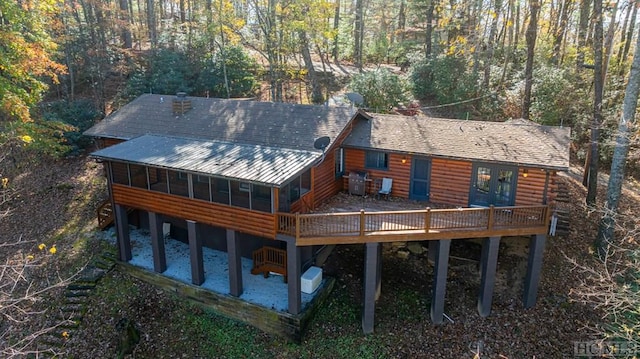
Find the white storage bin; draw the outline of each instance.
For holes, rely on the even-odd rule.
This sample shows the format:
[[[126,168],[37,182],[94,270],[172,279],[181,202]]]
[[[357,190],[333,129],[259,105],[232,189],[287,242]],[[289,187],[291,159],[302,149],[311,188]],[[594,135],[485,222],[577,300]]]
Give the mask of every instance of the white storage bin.
[[[311,294],[317,289],[320,284],[322,280],[322,269],[318,267],[312,266],[302,275],[301,280],[301,291],[304,293]]]

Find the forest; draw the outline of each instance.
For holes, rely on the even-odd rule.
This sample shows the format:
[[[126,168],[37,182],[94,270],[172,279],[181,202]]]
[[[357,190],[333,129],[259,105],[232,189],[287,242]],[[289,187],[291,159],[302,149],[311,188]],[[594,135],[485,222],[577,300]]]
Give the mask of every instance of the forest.
[[[623,0],[604,3],[589,0],[529,1],[436,1],[398,0],[314,1],[138,0],[96,1],[39,0],[35,1],[3,1],[0,10],[3,62],[0,115],[5,128],[16,126],[37,142],[58,131],[64,132],[69,146],[83,145],[69,125],[80,130],[144,92],[171,94],[182,91],[194,96],[229,97],[253,97],[261,100],[309,103],[321,103],[346,91],[360,92],[366,98],[363,107],[379,112],[418,106],[426,113],[439,116],[498,121],[521,117],[542,124],[572,126],[577,160],[585,160],[592,129],[598,130],[599,158],[603,166],[610,164],[615,130],[633,55],[638,2]],[[42,143],[55,151],[67,149],[64,143]],[[632,171],[636,171],[637,154],[631,153]]]
[[[589,238],[601,260],[607,256],[610,248],[603,244],[612,238],[614,229],[621,230],[615,217],[623,178],[640,179],[640,156],[635,118],[640,80],[638,0],[383,0],[0,0],[0,221],[8,218],[21,190],[13,186],[27,169],[43,161],[58,161],[85,154],[92,144],[81,132],[142,93],[173,94],[184,91],[190,96],[255,99],[265,101],[317,104],[344,100],[344,93],[355,92],[364,96],[360,107],[372,111],[491,121],[521,118],[545,125],[572,127],[572,162],[581,169],[590,213],[597,212],[601,227],[597,238]],[[598,172],[610,172],[609,193],[598,196]],[[0,303],[14,295],[0,284]],[[0,249],[16,239],[0,237]],[[620,238],[634,238],[630,231],[623,231]],[[638,317],[637,307],[625,315]],[[614,325],[614,333],[624,332],[623,327]]]

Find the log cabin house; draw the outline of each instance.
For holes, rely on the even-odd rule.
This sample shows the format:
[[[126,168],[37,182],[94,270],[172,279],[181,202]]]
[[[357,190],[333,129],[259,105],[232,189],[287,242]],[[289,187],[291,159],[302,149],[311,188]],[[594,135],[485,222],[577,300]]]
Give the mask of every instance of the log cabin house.
[[[202,259],[202,246],[228,252],[229,294],[238,298],[244,290],[240,258],[252,258],[255,262],[270,256],[282,267],[287,283],[288,315],[303,313],[300,296],[302,272],[313,263],[317,249],[329,244],[362,243],[366,246],[365,258],[363,332],[373,332],[374,305],[379,294],[381,242],[429,240],[435,263],[431,318],[434,323],[442,323],[449,244],[452,239],[483,237],[482,276],[478,307],[481,315],[489,315],[499,241],[502,236],[531,235],[529,265],[524,291],[525,308],[535,303],[543,249],[556,190],[556,172],[568,170],[570,129],[537,125],[522,120],[487,122],[376,114],[350,108],[247,101],[144,94],[84,132],[95,139],[99,149],[91,155],[104,164],[111,198],[99,209],[99,223],[102,228],[115,221],[120,261],[131,261],[130,225],[149,229],[153,251],[153,269],[160,274],[167,269],[163,236],[165,225],[170,224],[171,237],[189,243],[192,285],[198,286],[206,279]],[[349,190],[359,182],[358,195],[375,195],[381,178],[392,178],[391,196],[452,206],[451,209],[392,212],[314,213],[318,206],[339,192]]]

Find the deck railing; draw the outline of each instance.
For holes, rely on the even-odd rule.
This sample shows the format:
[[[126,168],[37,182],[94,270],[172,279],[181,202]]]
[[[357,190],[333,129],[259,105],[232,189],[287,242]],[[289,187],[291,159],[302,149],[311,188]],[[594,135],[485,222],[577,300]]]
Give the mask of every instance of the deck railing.
[[[379,240],[384,241],[401,240],[462,238],[498,235],[513,235],[545,233],[548,227],[550,211],[548,206],[493,207],[485,208],[434,209],[395,211],[367,212],[363,210],[357,212],[310,214],[300,214],[278,213],[278,233],[295,237],[298,244],[351,243],[359,243]]]

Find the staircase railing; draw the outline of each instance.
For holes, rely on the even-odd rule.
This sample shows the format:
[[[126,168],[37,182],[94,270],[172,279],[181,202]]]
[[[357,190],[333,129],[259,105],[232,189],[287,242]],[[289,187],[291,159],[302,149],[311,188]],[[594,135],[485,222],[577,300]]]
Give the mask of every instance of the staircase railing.
[[[110,200],[106,200],[97,208],[97,212],[98,226],[101,230],[103,230],[113,223],[114,219],[112,204]]]
[[[253,275],[262,273],[266,279],[270,272],[277,273],[283,276],[285,283],[287,282],[287,254],[285,250],[266,246],[254,251],[252,255],[253,259],[253,267],[251,272]]]

